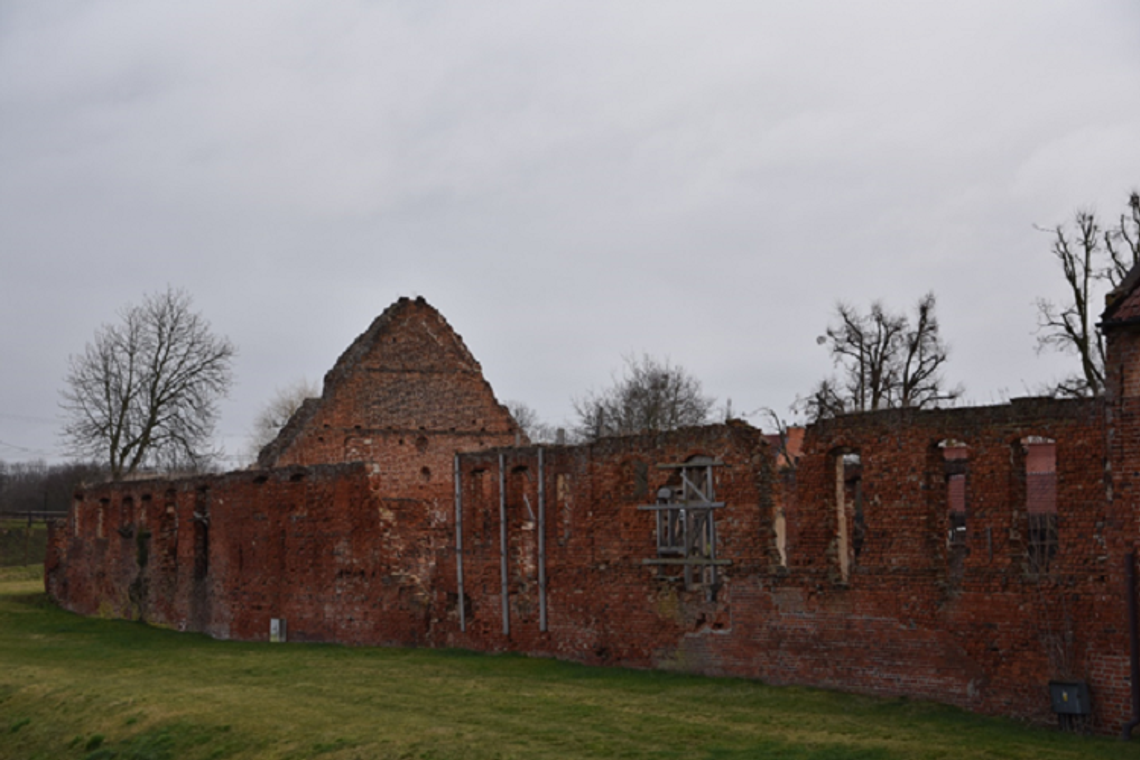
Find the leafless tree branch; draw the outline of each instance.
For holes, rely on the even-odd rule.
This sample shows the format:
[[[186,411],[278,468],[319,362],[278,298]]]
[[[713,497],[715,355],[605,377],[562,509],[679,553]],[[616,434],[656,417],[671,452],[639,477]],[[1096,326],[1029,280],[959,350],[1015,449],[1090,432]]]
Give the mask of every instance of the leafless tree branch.
[[[228,339],[211,334],[207,320],[191,309],[191,299],[185,292],[168,288],[165,292],[147,296],[141,304],[124,309],[119,324],[102,326],[81,355],[71,357],[61,404],[68,418],[62,433],[73,453],[106,461],[113,478],[122,478],[145,465],[201,467],[209,457],[208,445],[217,416],[216,400],[227,393],[232,380],[231,363],[236,351]]]
[[[913,324],[905,314],[892,314],[877,300],[864,315],[848,304],[839,303],[836,308],[837,323],[829,326],[821,342],[826,343],[836,366],[841,369],[842,379],[824,378],[806,397],[798,399],[794,407],[813,421],[849,412],[873,411],[886,408],[903,407],[926,408],[959,398],[962,387],[946,388],[940,371],[948,358],[948,349],[940,337],[933,293],[928,293],[917,302]]]
[[[644,355],[640,357],[624,357],[625,369],[623,377],[601,393],[590,393],[585,398],[572,401],[579,420],[577,434],[586,441],[608,436],[663,431],[706,423],[715,400],[703,395],[700,382],[681,367]]]
[[[282,429],[304,402],[307,399],[319,396],[320,390],[305,378],[283,388],[276,389],[274,395],[258,413],[254,419],[252,431],[250,435],[250,453],[255,461],[263,448],[275,439]]]
[[[1140,193],[1133,192],[1129,198],[1128,211],[1120,216],[1119,224],[1104,231],[1093,212],[1081,210],[1076,213],[1071,226],[1059,225],[1048,230],[1053,239],[1051,251],[1060,264],[1068,296],[1061,305],[1047,298],[1038,298],[1038,350],[1052,350],[1075,354],[1080,362],[1080,373],[1059,382],[1049,390],[1059,396],[1083,396],[1098,395],[1103,391],[1105,380],[1104,364],[1105,354],[1104,340],[1095,325],[1100,297],[1106,291],[1119,285],[1125,276],[1140,260]]]

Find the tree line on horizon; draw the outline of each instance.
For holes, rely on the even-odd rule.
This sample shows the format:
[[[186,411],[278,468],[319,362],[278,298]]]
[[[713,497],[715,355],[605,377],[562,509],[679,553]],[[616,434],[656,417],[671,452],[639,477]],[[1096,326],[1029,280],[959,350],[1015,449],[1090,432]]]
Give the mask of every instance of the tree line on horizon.
[[[42,460],[8,463],[0,459],[0,514],[7,514],[35,512],[66,512],[70,506],[75,490],[86,483],[105,481],[108,474],[106,467],[92,462],[71,462],[59,464],[48,464]]]

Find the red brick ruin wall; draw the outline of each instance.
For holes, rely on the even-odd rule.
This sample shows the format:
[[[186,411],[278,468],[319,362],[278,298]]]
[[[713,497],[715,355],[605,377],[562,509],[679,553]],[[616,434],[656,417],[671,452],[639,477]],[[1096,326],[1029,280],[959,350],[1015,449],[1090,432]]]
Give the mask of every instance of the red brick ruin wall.
[[[1106,430],[1101,402],[1034,399],[997,407],[908,413],[903,411],[841,419],[809,429],[798,479],[799,497],[788,541],[795,586],[813,575],[820,590],[814,608],[846,635],[848,644],[830,651],[842,665],[810,680],[826,685],[863,684],[863,688],[889,693],[905,682],[907,692],[977,710],[1044,720],[1049,719],[1048,680],[1083,679],[1089,681],[1101,728],[1114,731],[1129,715],[1127,627],[1123,589],[1124,532],[1133,506],[1110,498],[1106,478]],[[1044,568],[1033,563],[1025,440],[1055,440],[1056,481],[1056,547]],[[846,453],[859,455],[863,529],[856,531],[853,498],[843,500],[849,569],[845,580],[839,567],[837,461]],[[965,541],[952,546],[948,494],[949,472],[965,474]],[[949,464],[942,445],[949,442],[966,444],[966,457]],[[863,534],[858,556],[852,546],[855,533]]]
[[[287,620],[290,639],[354,643],[416,645],[430,642],[434,568],[442,551],[447,516],[421,500],[382,496],[367,464],[351,464],[243,472],[190,479],[110,484],[78,495],[67,523],[54,525],[46,572],[49,593],[69,609],[82,614],[102,614],[209,633],[217,638],[267,639],[271,617]]]
[[[1124,561],[1139,534],[1140,337],[1125,323],[1108,324],[1108,390],[1103,400],[1018,400],[1009,405],[936,411],[898,410],[841,417],[809,427],[794,472],[760,432],[742,423],[611,439],[587,446],[527,447],[460,338],[424,301],[400,299],[348,348],[326,377],[322,398],[308,402],[259,460],[263,469],[197,478],[105,484],[78,494],[67,523],[52,528],[45,582],[51,596],[75,612],[132,618],[227,638],[268,639],[271,619],[286,620],[289,639],[513,651],[601,664],[672,669],[933,699],[978,711],[1050,722],[1049,680],[1087,680],[1098,731],[1115,732],[1130,715]],[[682,462],[712,463],[716,569],[679,565],[672,546],[658,547],[656,503],[659,489],[679,487]]]
[[[1084,679],[1092,686],[1100,730],[1115,731],[1128,716],[1128,649],[1123,596],[1121,528],[1132,509],[1105,500],[1105,431],[1100,403],[1034,400],[1003,407],[868,415],[810,428],[793,494],[754,431],[718,427],[657,439],[616,439],[588,449],[545,451],[547,632],[540,632],[536,521],[525,508],[538,502],[534,451],[502,451],[506,478],[509,635],[503,635],[498,507],[498,452],[463,456],[465,592],[471,601],[464,647],[512,649],[591,662],[668,668],[933,699],[980,711],[1050,722],[1049,679]],[[717,518],[718,555],[733,563],[721,569],[721,586],[712,600],[700,586],[685,587],[678,570],[641,564],[655,555],[654,518],[638,510],[671,473],[656,466],[698,455],[723,459],[728,466],[716,469],[716,496],[729,504]],[[1058,518],[1057,546],[1046,567],[1031,567],[1024,440],[1055,441]],[[964,444],[967,513],[964,545],[950,547],[945,442]],[[840,532],[837,487],[843,455],[858,453],[861,461],[862,527],[857,530],[854,499],[845,499]],[[648,464],[648,483],[638,480],[638,462]],[[839,557],[847,553],[846,578]]]
[[[55,526],[47,570],[47,589],[63,606],[84,614],[104,613],[240,639],[268,639],[270,618],[286,619],[289,639],[516,651],[601,664],[665,668],[931,699],[1042,722],[1052,720],[1047,683],[1056,677],[1088,680],[1100,731],[1115,731],[1129,716],[1122,563],[1136,530],[1134,510],[1106,496],[1106,426],[1101,402],[1032,400],[1005,406],[926,412],[889,412],[835,420],[809,428],[796,477],[775,469],[776,456],[758,430],[732,425],[605,440],[592,446],[542,448],[500,448],[461,455],[458,527],[452,458],[408,438],[388,440],[389,458],[376,463],[281,468],[186,480],[112,484],[91,489],[78,497],[68,525]],[[645,564],[658,558],[653,504],[659,487],[677,484],[676,470],[659,467],[697,457],[715,459],[716,540],[718,583],[687,583],[679,566]],[[1029,564],[1025,440],[1055,441],[1058,545],[1046,568]],[[947,442],[967,447],[953,470],[966,476],[965,543],[949,547]],[[431,482],[412,478],[424,465],[431,469]],[[860,496],[855,500],[850,473],[858,472]],[[503,606],[504,555],[508,604]],[[843,466],[857,454],[858,470]]]

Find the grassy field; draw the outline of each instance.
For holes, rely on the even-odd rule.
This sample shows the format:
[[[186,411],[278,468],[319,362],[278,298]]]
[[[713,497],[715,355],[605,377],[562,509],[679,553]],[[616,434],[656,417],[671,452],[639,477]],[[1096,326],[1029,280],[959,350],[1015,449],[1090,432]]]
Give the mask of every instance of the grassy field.
[[[371,649],[316,645],[221,642],[127,622],[82,618],[60,611],[45,600],[38,569],[0,568],[0,758],[146,759],[205,758],[679,758],[702,760],[862,758],[1140,758],[1140,744],[1062,734],[923,703],[865,698],[802,688],[776,688],[753,682],[595,668],[513,656],[486,656],[454,651]]]
[[[47,525],[42,522],[33,522],[29,536],[27,519],[0,519],[0,567],[23,565],[26,557],[31,564],[42,564],[46,553],[47,535]]]

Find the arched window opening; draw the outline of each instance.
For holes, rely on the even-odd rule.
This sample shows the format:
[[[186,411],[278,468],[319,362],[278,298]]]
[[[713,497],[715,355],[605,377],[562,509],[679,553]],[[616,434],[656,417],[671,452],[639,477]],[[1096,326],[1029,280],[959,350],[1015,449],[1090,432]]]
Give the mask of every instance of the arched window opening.
[[[649,483],[649,472],[647,463],[640,460],[632,460],[629,465],[632,483],[632,496],[635,498],[644,498],[648,495]]]

